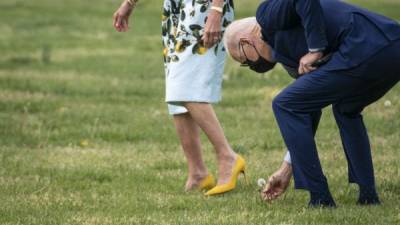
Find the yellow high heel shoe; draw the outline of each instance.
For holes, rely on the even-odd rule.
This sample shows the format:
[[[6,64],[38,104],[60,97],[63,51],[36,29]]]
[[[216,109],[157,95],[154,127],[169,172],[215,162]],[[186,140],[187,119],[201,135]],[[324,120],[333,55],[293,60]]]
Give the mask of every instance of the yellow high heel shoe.
[[[236,184],[238,177],[240,174],[241,173],[245,174],[245,166],[246,164],[244,159],[239,155],[237,155],[236,163],[235,164],[233,168],[231,176],[229,182],[225,184],[219,185],[216,186],[204,194],[207,196],[215,195],[220,194],[233,190],[236,186]]]
[[[215,179],[213,175],[210,174],[202,180],[199,185],[198,188],[200,191],[204,190],[208,190],[216,186],[216,184]]]

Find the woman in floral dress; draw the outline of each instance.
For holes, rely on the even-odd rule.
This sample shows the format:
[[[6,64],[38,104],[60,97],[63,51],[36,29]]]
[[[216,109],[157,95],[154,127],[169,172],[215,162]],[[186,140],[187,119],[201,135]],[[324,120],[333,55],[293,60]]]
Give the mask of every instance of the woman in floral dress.
[[[231,190],[235,187],[236,179],[240,172],[244,172],[245,163],[242,157],[238,155],[233,151],[226,138],[211,104],[220,101],[221,95],[221,87],[226,53],[221,40],[224,30],[233,19],[234,11],[233,0],[164,0],[162,19],[163,50],[166,80],[166,101],[168,105],[169,113],[173,116],[176,129],[188,163],[189,174],[185,189],[190,190],[196,189],[205,190],[215,188],[205,194],[209,195],[218,194]],[[214,178],[207,169],[202,158],[200,138],[200,129],[205,132],[209,140],[213,145],[216,153],[218,164],[218,185],[215,184]],[[125,0],[114,15],[114,26],[119,32],[127,31],[129,17],[136,5],[137,0]]]

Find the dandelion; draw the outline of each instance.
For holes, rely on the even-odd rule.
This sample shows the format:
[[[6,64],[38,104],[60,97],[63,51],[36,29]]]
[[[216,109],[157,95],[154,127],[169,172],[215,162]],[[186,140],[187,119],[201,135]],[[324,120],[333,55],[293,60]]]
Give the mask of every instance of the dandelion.
[[[385,108],[386,107],[390,107],[392,104],[390,100],[386,100],[384,103]]]
[[[266,183],[265,179],[261,178],[260,177],[257,181],[258,186],[261,188],[263,188],[266,184]]]

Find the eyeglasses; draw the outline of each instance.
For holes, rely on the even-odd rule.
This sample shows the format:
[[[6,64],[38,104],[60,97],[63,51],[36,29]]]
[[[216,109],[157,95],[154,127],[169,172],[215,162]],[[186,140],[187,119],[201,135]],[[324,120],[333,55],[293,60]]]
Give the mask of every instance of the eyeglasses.
[[[245,59],[245,61],[239,65],[242,67],[249,67],[250,61],[248,58],[244,49],[244,43],[252,47],[257,53],[260,57],[260,55],[258,51],[254,45],[245,40],[247,39],[242,38],[239,40],[238,47],[239,51],[239,55],[240,59],[244,57]]]

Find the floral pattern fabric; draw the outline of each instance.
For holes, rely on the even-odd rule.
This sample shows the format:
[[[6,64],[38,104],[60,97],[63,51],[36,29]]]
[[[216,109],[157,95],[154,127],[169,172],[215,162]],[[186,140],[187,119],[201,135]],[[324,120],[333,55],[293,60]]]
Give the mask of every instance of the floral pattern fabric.
[[[191,48],[192,54],[196,54],[203,55],[207,50],[203,45],[201,40],[203,35],[205,24],[207,20],[207,16],[213,0],[165,0],[164,3],[162,18],[162,32],[164,52],[164,62],[167,63],[179,61],[179,54]],[[223,9],[222,32],[233,20],[233,15],[234,7],[233,0],[225,0]],[[212,48],[217,55],[222,43],[219,43]],[[226,51],[223,47],[221,51]]]
[[[212,0],[165,0],[162,15],[162,25],[163,51],[166,79],[166,100],[169,104],[170,114],[187,112],[180,103],[189,101],[214,103],[220,100],[221,85],[226,53],[222,42],[217,43],[210,49],[205,48],[202,41],[205,26],[208,14],[212,4]],[[234,9],[233,0],[224,0],[223,15],[221,22],[221,29],[223,34],[226,27],[233,21],[234,13]]]

